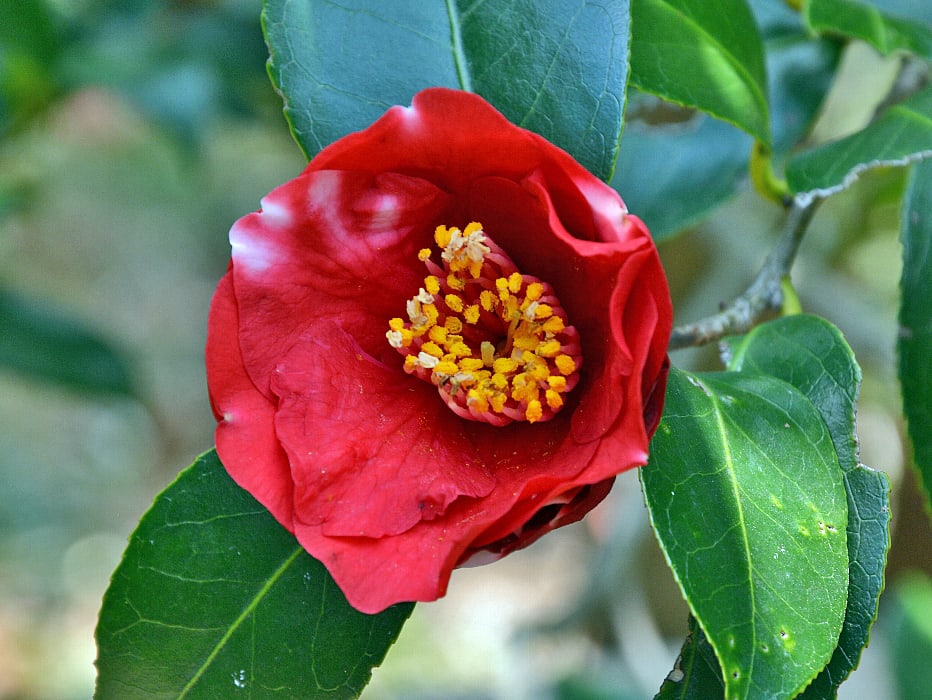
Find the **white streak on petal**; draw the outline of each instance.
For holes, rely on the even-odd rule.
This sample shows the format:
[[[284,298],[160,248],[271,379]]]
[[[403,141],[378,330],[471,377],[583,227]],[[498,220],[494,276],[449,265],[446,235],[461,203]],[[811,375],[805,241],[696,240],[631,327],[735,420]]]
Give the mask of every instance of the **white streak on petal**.
[[[280,251],[273,241],[252,228],[238,222],[231,230],[229,235],[234,263],[239,268],[252,276],[263,273],[280,259]]]
[[[618,196],[614,191],[600,183],[588,183],[576,181],[576,185],[589,202],[595,212],[607,222],[617,225],[628,212]]]
[[[312,219],[317,217],[333,235],[346,238],[346,231],[337,213],[341,187],[342,174],[338,171],[330,171],[322,170],[313,175],[308,191],[308,209]]]
[[[292,221],[292,216],[290,211],[285,207],[266,196],[260,200],[262,210],[261,215],[264,225],[279,228],[283,228],[289,226]]]
[[[410,131],[414,131],[421,128],[422,120],[419,110],[413,106],[396,106],[404,128]]]
[[[373,230],[378,231],[383,231],[392,229],[399,218],[400,211],[399,202],[397,196],[389,194],[384,194],[379,196],[373,209],[371,224]]]

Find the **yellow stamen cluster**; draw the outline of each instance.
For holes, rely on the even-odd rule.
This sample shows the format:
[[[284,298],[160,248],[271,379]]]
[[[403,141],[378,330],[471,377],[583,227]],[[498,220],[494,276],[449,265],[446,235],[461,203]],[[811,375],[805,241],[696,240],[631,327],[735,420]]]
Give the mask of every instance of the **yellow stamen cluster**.
[[[501,426],[517,419],[532,422],[550,419],[564,404],[564,395],[576,385],[581,360],[577,329],[566,324],[566,317],[550,286],[528,275],[521,275],[506,254],[484,234],[481,224],[473,222],[462,231],[454,227],[438,226],[433,237],[441,252],[442,267],[431,260],[431,249],[422,249],[417,256],[429,269],[422,288],[406,303],[407,319],[391,318],[386,336],[390,345],[405,355],[404,370],[435,384],[448,405],[460,416]]]

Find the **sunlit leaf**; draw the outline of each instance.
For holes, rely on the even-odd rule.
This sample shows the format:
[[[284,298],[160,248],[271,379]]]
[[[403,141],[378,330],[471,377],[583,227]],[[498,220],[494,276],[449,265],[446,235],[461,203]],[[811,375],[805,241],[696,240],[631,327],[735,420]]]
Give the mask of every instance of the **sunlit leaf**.
[[[914,166],[902,216],[903,268],[901,285],[900,332],[897,346],[900,380],[909,434],[914,450],[914,461],[920,473],[928,499],[932,494],[932,387],[932,160]]]
[[[52,71],[52,64],[61,49],[63,37],[46,2],[42,0],[20,0],[16,2],[0,2],[0,134],[20,126],[50,103],[59,89]]]
[[[316,0],[265,0],[262,20],[270,50],[270,75],[285,99],[285,112],[296,138],[308,157],[349,132],[365,128],[393,104],[409,104],[414,93],[429,86],[444,86],[474,91],[486,98],[512,121],[534,131],[571,153],[594,174],[608,180],[613,170],[623,118],[624,88],[627,80],[629,19],[627,0],[609,3],[569,0],[541,3],[525,0],[488,3],[477,0],[420,3],[392,0],[376,3],[354,0],[338,4]]]
[[[887,15],[872,4],[855,0],[809,0],[805,5],[804,15],[810,27],[816,32],[831,33],[862,40],[872,45],[883,55],[899,50],[906,50],[932,60],[932,28],[922,23]]]
[[[860,465],[855,427],[856,403],[862,375],[850,348],[838,330],[825,320],[809,315],[795,315],[762,325],[744,337],[732,341],[731,369],[774,376],[794,385],[810,399],[821,414],[830,432],[844,477],[848,503],[847,543],[849,560],[849,585],[844,624],[837,649],[828,665],[800,697],[806,700],[834,697],[838,687],[857,665],[877,614],[877,608],[884,581],[884,571],[889,543],[889,483],[884,474]]]
[[[202,456],[159,496],[139,524],[105,595],[97,630],[97,700],[189,699],[226,697],[343,699],[357,697],[370,678],[372,667],[379,665],[413,607],[409,604],[397,605],[376,616],[365,615],[352,609],[321,564],[311,558],[262,506],[230,479],[213,450]]]
[[[720,0],[714,3],[703,0],[632,0],[631,83],[640,89],[680,104],[697,108],[738,126],[768,145],[771,140],[763,46],[758,28],[746,0]]]
[[[848,583],[846,536],[847,506],[842,474],[827,427],[814,405],[793,386],[776,378],[733,372],[695,375],[674,369],[670,376],[664,417],[652,442],[650,463],[640,472],[653,526],[690,607],[721,662],[727,698],[791,696],[810,682],[830,659],[842,627]]]
[[[787,165],[787,180],[793,192],[811,192],[824,196],[848,187],[865,170],[881,166],[900,166],[932,156],[932,87],[928,87],[903,102],[895,105],[862,130],[842,139],[803,152],[792,158]]]

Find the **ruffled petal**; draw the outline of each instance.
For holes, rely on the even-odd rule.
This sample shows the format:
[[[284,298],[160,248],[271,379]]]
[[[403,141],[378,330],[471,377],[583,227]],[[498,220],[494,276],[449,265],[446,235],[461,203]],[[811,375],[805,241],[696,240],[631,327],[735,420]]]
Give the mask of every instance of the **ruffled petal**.
[[[320,171],[306,172],[262,199],[262,210],[238,220],[230,232],[236,300],[242,322],[239,339],[246,369],[259,390],[271,399],[269,380],[279,360],[302,336],[322,321],[333,320],[353,330],[354,337],[371,355],[389,352],[384,337],[386,320],[396,314],[422,281],[423,271],[416,258],[417,251],[430,242],[435,222],[450,204],[450,197],[425,180],[388,173],[376,175],[348,172]]]
[[[464,423],[442,404],[434,387],[383,364],[366,354],[346,331],[332,323],[323,323],[293,347],[275,370],[271,387],[280,400],[275,420],[276,430],[290,458],[295,486],[296,518],[306,525],[320,525],[322,534],[329,536],[362,536],[374,538],[404,533],[422,521],[441,517],[456,499],[489,496],[497,482],[490,472],[493,465],[483,463],[460,427]]]

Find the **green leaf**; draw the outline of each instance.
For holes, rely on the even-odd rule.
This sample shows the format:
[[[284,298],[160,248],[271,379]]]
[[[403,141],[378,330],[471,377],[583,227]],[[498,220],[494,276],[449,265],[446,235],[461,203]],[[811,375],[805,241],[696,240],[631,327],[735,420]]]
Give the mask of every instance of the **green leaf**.
[[[721,662],[727,698],[791,696],[810,682],[832,656],[842,625],[848,581],[846,538],[847,507],[841,469],[823,419],[811,402],[792,385],[771,377],[731,372],[696,375],[673,369],[670,375],[664,417],[652,442],[650,463],[640,472],[652,523],[688,603]]]
[[[877,7],[854,0],[808,0],[804,8],[805,19],[814,32],[830,33],[865,41],[885,55],[898,50],[908,51],[932,60],[932,27],[882,13]]]
[[[14,3],[0,3],[0,134],[20,126],[51,103],[59,89],[51,70],[54,61],[60,53],[64,38],[46,2],[42,0],[20,0]]]
[[[768,112],[766,78],[762,40],[746,0],[720,0],[714,3],[703,0],[632,0],[631,83],[642,90],[683,105],[695,107],[740,127],[768,146],[771,140]]]
[[[393,104],[409,104],[414,93],[429,86],[445,86],[478,92],[504,113],[512,122],[534,131],[571,153],[594,174],[607,180],[613,171],[622,125],[628,62],[629,13],[627,0],[603,4],[589,0],[558,0],[548,3],[520,0],[487,3],[477,0],[418,3],[396,0],[375,3],[353,0],[339,4],[312,0],[265,0],[262,18],[270,54],[269,74],[285,98],[285,114],[298,141],[308,158],[347,133],[365,128]]]
[[[694,617],[689,617],[689,632],[673,670],[667,676],[654,700],[717,700],[724,697],[725,691],[720,666],[714,650]]]
[[[213,450],[197,459],[158,498],[140,522],[105,595],[96,633],[98,648],[97,700],[228,698],[242,692],[252,698],[356,698],[395,639],[413,606],[403,603],[372,617],[353,610],[328,574],[265,509],[230,479]]]
[[[0,288],[0,327],[3,339],[0,343],[0,366],[68,388],[84,392],[132,395],[133,390],[128,363],[121,353],[98,334],[61,310],[39,301]]]
[[[926,576],[916,573],[909,575],[899,582],[895,591],[895,604],[890,636],[892,640],[890,655],[893,676],[896,680],[899,700],[912,700],[928,697],[929,689],[932,685],[932,665],[928,662],[932,655],[932,581]]]
[[[889,484],[885,474],[860,466],[855,423],[857,398],[862,375],[852,352],[838,329],[823,319],[806,315],[795,315],[761,325],[745,336],[730,342],[733,358],[729,365],[730,369],[773,376],[792,384],[809,398],[819,411],[829,430],[844,476],[848,505],[847,543],[849,562],[849,583],[845,619],[838,646],[829,664],[800,697],[806,700],[834,697],[839,685],[857,665],[863,648],[867,645],[884,582],[884,571],[889,543]]]
[[[897,347],[899,371],[905,415],[914,452],[914,460],[926,491],[927,501],[932,495],[932,400],[932,316],[932,160],[914,166],[904,206],[902,221],[903,262],[901,304],[899,313],[900,331]]]
[[[881,166],[901,166],[932,156],[932,87],[928,87],[903,102],[895,105],[862,130],[842,139],[803,152],[792,158],[787,165],[787,179],[792,191],[826,196],[846,188],[865,170]]]
[[[623,197],[630,211],[646,221],[655,240],[663,240],[700,221],[716,207],[734,195],[746,180],[752,138],[728,124],[699,114],[684,122],[650,123],[639,115],[653,113],[645,97],[636,93],[629,97],[626,126],[622,139],[617,168],[611,184]],[[773,142],[777,155],[783,155],[807,133],[830,86],[839,55],[838,48],[828,40],[812,41],[796,14],[786,7],[784,0],[753,0],[752,5],[766,45],[767,72],[770,76],[769,99],[773,116]]]

